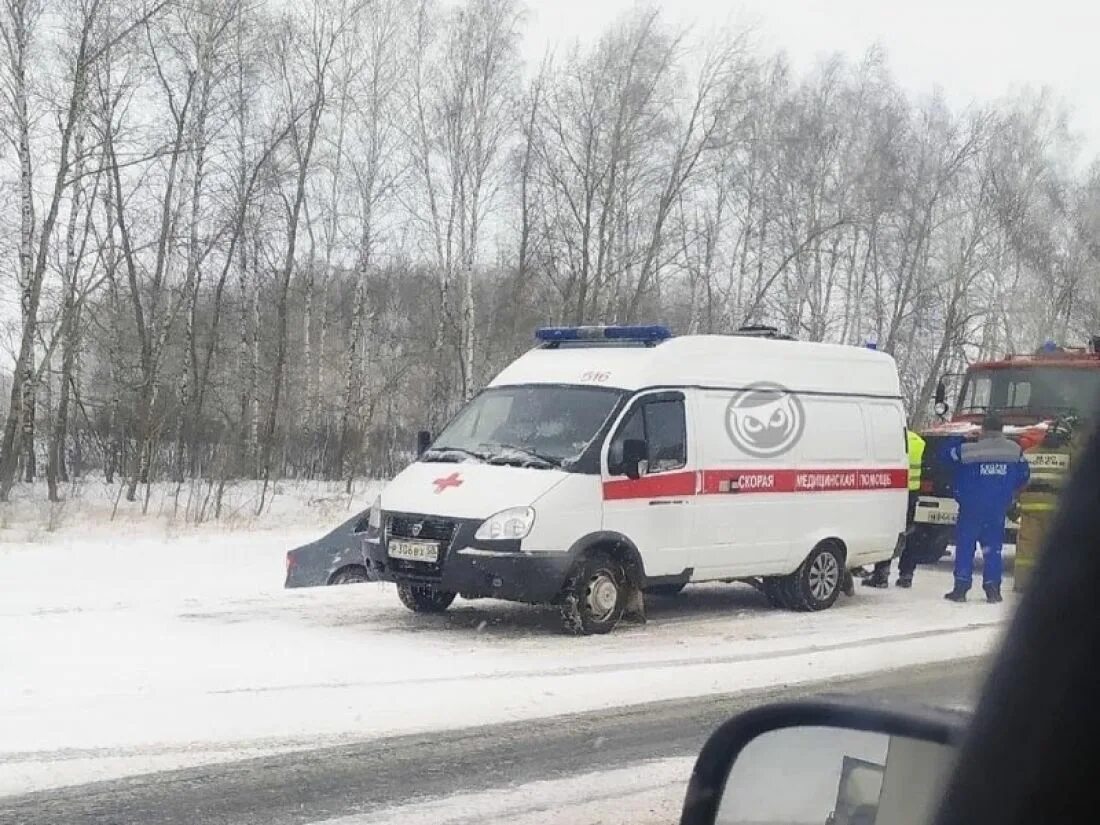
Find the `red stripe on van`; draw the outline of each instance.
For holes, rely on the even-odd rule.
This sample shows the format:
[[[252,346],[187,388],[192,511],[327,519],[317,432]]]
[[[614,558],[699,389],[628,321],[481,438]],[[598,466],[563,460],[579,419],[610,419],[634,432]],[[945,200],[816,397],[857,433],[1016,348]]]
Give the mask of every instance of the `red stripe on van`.
[[[908,487],[908,470],[895,468],[877,469],[873,468],[841,469],[780,470],[708,470],[703,473],[703,494],[716,494],[783,493],[903,489]]]
[[[678,496],[693,496],[696,492],[696,471],[682,471],[658,475],[648,476],[637,479],[617,479],[603,482],[603,500],[621,500],[641,498],[654,498]]]
[[[841,469],[774,470],[764,469],[742,470],[703,470],[702,495],[850,491],[893,490],[907,489],[908,484],[908,468],[870,468]],[[605,500],[621,500],[695,495],[696,472],[683,471],[636,479],[617,479],[603,482],[603,496]]]

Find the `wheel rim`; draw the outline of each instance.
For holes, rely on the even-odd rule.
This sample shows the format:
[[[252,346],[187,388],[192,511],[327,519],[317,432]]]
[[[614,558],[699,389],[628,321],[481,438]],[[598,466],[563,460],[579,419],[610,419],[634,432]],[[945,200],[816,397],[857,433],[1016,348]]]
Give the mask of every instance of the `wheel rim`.
[[[814,598],[820,601],[828,599],[836,589],[839,583],[840,575],[839,565],[833,553],[825,552],[816,556],[811,563],[808,578],[809,588]]]
[[[611,574],[607,571],[600,571],[589,580],[586,590],[586,603],[589,611],[595,619],[602,621],[610,617],[614,611],[619,599],[619,587]]]

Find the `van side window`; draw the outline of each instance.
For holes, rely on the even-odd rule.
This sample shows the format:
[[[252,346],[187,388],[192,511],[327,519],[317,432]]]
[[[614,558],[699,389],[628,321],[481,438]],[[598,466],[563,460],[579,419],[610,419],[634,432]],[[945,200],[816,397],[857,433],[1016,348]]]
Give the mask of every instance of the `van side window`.
[[[670,400],[645,404],[644,408],[646,437],[649,449],[649,473],[679,469],[686,465],[686,432],[684,402],[680,400]]]
[[[614,475],[623,475],[622,463],[623,459],[623,445],[626,440],[645,440],[645,434],[643,406],[635,406],[624,420],[609,447],[608,460],[609,472]]]
[[[648,447],[648,474],[684,468],[687,459],[685,409],[683,399],[673,400],[657,400],[635,406],[620,426],[609,447],[608,460],[609,472],[614,475],[622,474],[623,443],[627,440],[644,440]]]

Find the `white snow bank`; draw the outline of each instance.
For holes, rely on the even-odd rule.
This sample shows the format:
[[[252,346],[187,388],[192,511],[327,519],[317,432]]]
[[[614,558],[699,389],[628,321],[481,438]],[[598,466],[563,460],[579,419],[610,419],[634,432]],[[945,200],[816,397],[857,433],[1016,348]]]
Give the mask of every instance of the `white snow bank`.
[[[376,584],[283,591],[284,551],[324,531],[328,524],[312,531],[205,531],[160,539],[55,538],[39,544],[0,545],[0,794],[278,751],[388,735],[526,719],[645,702],[823,680],[894,667],[982,654],[992,648],[1011,605],[950,604],[940,597],[951,585],[947,570],[919,570],[914,590],[861,591],[823,614],[794,614],[768,609],[757,592],[741,584],[689,587],[679,598],[649,601],[650,624],[623,627],[609,636],[577,639],[558,634],[555,611],[491,601],[458,601],[446,616],[418,617],[401,607],[391,586]]]

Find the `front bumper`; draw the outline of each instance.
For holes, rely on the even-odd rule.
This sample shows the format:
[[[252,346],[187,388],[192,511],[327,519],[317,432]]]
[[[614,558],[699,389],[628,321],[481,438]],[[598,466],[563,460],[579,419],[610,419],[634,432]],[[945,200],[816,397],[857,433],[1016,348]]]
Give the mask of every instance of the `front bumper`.
[[[455,524],[452,539],[440,542],[440,557],[437,563],[423,563],[390,558],[387,549],[393,519],[403,522],[422,520],[439,521],[438,517],[387,513],[385,517],[386,529],[367,536],[365,546],[370,576],[377,580],[430,586],[441,591],[457,593],[467,598],[494,598],[545,605],[556,600],[572,567],[573,559],[568,552],[535,554],[523,552],[519,541],[479,542],[473,538],[482,520],[447,519]]]

